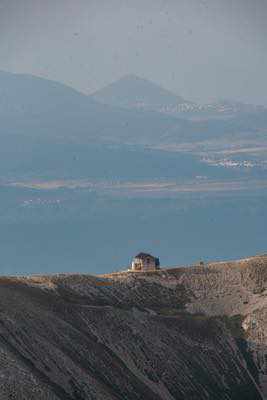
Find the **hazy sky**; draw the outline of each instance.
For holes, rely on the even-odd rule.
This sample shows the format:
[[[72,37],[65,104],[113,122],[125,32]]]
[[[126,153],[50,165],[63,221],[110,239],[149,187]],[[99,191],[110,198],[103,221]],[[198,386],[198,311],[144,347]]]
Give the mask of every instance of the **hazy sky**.
[[[33,74],[64,82],[86,93],[90,93],[128,73],[132,73],[152,80],[190,99],[205,102],[214,98],[232,98],[249,102],[267,104],[267,0],[21,0],[0,0],[0,69]]]

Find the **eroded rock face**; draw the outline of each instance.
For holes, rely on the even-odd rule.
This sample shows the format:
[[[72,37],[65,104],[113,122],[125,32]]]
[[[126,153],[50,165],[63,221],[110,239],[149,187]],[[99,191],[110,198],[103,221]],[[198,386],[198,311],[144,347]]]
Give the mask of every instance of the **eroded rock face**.
[[[238,262],[212,264],[206,267],[180,268],[149,273],[121,273],[98,278],[84,275],[19,278],[0,278],[0,400],[12,399],[111,400],[236,399],[262,399],[267,390],[266,380],[267,314],[267,257],[256,257]]]

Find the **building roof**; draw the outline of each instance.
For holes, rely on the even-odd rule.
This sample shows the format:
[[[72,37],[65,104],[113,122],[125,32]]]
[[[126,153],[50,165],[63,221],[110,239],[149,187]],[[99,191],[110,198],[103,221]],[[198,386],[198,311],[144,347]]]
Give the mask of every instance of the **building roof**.
[[[149,258],[154,260],[157,258],[147,253],[141,252],[135,256],[135,258],[144,259],[145,259]]]

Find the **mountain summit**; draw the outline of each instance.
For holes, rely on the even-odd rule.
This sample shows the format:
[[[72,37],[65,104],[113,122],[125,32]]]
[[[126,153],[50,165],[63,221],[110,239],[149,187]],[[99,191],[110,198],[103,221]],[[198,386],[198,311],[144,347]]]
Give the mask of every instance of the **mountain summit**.
[[[100,90],[94,93],[92,97],[99,102],[119,107],[128,108],[135,108],[147,110],[165,112],[174,110],[179,111],[183,105],[183,107],[189,107],[194,104],[152,82],[134,75],[127,75],[112,83]]]
[[[262,112],[266,109],[262,106],[257,106],[234,101],[228,101],[224,100],[207,104],[199,104],[189,101],[151,81],[134,75],[127,75],[110,84],[89,96],[100,103],[112,106],[129,109],[137,109],[145,111],[154,111],[160,113],[186,118],[194,117],[207,119],[217,117],[215,118],[233,117],[248,113]]]

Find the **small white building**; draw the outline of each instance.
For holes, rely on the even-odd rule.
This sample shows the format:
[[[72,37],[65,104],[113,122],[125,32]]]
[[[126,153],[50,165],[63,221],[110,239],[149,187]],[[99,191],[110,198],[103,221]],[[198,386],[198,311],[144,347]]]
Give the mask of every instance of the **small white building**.
[[[141,252],[135,256],[132,262],[132,270],[135,271],[149,271],[158,270],[160,267],[160,263],[159,258],[157,258],[149,254]]]

